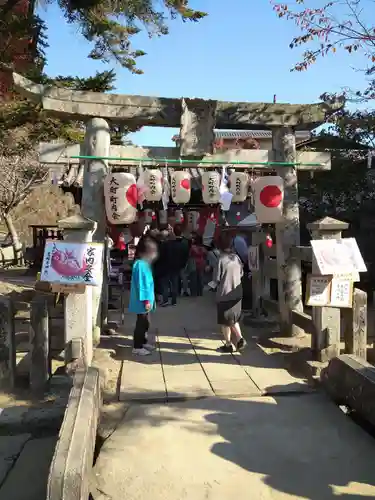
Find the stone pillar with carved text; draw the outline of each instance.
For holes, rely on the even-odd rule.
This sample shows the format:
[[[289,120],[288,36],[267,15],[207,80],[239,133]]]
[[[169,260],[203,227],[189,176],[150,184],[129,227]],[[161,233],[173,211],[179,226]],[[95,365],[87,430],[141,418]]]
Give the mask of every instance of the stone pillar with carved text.
[[[340,320],[341,312],[339,308],[325,307],[312,307],[312,319],[316,330],[316,334],[313,339],[313,349],[316,354],[318,361],[324,362],[336,356],[340,356]],[[329,217],[325,217],[310,224],[306,224],[313,240],[328,239],[340,240],[342,237],[342,232],[348,229],[349,225],[348,223]],[[316,260],[313,254],[312,265],[312,273],[319,275],[320,273]]]
[[[276,245],[278,276],[278,289],[281,333],[286,336],[299,335],[301,331],[292,321],[292,310],[303,312],[300,260],[296,259],[292,254],[291,249],[300,244],[300,234],[297,166],[281,166],[276,169],[279,176],[283,178],[284,184],[283,222],[276,224]],[[296,162],[295,131],[290,127],[277,127],[272,130],[272,140],[274,161],[283,162]]]
[[[99,159],[86,160],[85,164],[83,182],[82,205],[82,215],[87,218],[97,222],[97,227],[93,236],[93,241],[104,243],[106,232],[106,217],[104,201],[104,179],[108,172],[108,161]],[[85,154],[89,156],[109,156],[110,152],[110,128],[106,120],[99,118],[93,118],[87,122],[84,147]],[[107,297],[107,293],[103,293],[103,288],[108,286],[107,266],[103,265],[103,280],[102,286],[95,287],[93,291],[93,336],[94,344],[99,343],[102,323],[101,301]]]
[[[86,286],[83,294],[70,293],[65,297],[64,304],[64,310],[65,320],[64,324],[65,346],[65,359],[66,365],[76,359],[83,358],[87,366],[91,365],[93,354],[93,338],[90,336],[93,329],[93,319],[92,308],[94,304],[92,297],[96,287],[90,286]],[[91,243],[93,235],[96,229],[96,223],[93,221],[78,214],[69,217],[58,222],[59,228],[63,230],[65,241],[77,243]],[[82,338],[83,353],[79,351],[81,347],[80,340]]]

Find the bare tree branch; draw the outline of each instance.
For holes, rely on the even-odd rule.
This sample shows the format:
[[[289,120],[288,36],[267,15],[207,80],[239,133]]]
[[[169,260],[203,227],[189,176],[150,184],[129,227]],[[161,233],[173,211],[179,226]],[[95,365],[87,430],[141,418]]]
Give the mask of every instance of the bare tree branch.
[[[0,214],[8,214],[22,202],[26,199],[33,189],[45,181],[48,175],[48,171],[41,165],[40,165],[35,151],[30,151],[22,155],[0,156],[0,169],[1,173],[0,186]]]

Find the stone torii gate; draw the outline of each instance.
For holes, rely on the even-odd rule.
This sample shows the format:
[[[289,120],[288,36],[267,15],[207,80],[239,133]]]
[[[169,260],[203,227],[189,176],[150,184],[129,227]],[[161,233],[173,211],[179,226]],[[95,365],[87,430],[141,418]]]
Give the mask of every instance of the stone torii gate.
[[[311,130],[324,122],[327,115],[338,109],[343,104],[337,103],[298,104],[231,102],[181,98],[166,98],[98,93],[72,90],[36,84],[13,72],[13,79],[16,89],[22,94],[40,104],[47,113],[66,119],[77,119],[86,122],[85,144],[68,147],[64,145],[50,144],[42,146],[40,161],[48,164],[71,163],[70,156],[82,155],[99,157],[104,159],[87,159],[80,168],[83,179],[82,215],[98,223],[93,241],[104,241],[106,221],[103,199],[103,181],[109,170],[110,157],[124,157],[146,161],[151,158],[160,158],[159,166],[165,165],[165,158],[182,158],[196,160],[196,168],[203,168],[202,160],[221,161],[234,164],[239,161],[260,163],[271,161],[289,163],[285,166],[275,166],[276,173],[284,179],[284,221],[276,226],[276,243],[278,274],[279,304],[282,332],[286,335],[294,335],[291,317],[292,310],[303,311],[300,268],[290,249],[300,244],[297,170],[330,170],[330,154],[308,152],[296,153],[295,130]],[[180,127],[180,148],[143,148],[110,146],[110,123],[144,126]],[[215,154],[213,149],[215,129],[272,129],[272,151],[248,150],[233,150]],[[100,307],[101,291],[97,290],[93,299],[94,339],[98,340],[100,333]],[[135,162],[120,161],[121,166],[134,165]],[[236,168],[252,169],[247,165],[236,165]],[[256,165],[257,170],[267,165]],[[83,164],[78,158],[75,162]]]

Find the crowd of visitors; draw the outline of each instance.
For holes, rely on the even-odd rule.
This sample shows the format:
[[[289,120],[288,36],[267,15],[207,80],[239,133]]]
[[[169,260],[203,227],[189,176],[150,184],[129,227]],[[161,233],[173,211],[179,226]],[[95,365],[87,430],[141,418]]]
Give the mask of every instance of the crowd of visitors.
[[[129,311],[138,314],[134,334],[133,353],[137,355],[149,355],[154,347],[147,342],[147,334],[150,325],[149,316],[157,302],[161,307],[176,306],[179,296],[202,296],[204,289],[216,291],[217,311],[217,320],[222,332],[225,343],[218,348],[223,352],[231,352],[235,349],[241,351],[246,345],[239,324],[242,308],[243,247],[241,256],[237,250],[232,236],[226,232],[221,235],[218,249],[213,241],[209,247],[204,246],[202,238],[198,233],[186,234],[180,224],[174,226],[159,230],[154,224],[139,240],[136,250],[132,273]]]

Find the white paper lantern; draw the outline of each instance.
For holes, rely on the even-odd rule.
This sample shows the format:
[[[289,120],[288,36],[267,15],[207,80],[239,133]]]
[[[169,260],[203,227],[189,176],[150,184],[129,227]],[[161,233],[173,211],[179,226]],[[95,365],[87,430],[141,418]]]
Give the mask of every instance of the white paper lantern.
[[[282,178],[278,176],[265,176],[255,179],[252,185],[254,200],[255,215],[259,223],[275,223],[283,221],[283,209],[284,187],[284,183]]]
[[[145,170],[144,175],[144,182],[146,189],[145,194],[145,198],[147,201],[154,202],[160,201],[162,197],[163,188],[162,179],[162,172],[157,169],[151,169],[149,170]]]
[[[205,204],[216,204],[220,202],[221,195],[220,192],[221,175],[217,172],[213,171],[207,171],[202,174],[202,197]]]
[[[189,202],[191,194],[191,177],[189,173],[184,171],[176,171],[171,174],[171,196],[174,203],[179,204],[184,204]]]
[[[132,174],[124,172],[115,172],[105,177],[104,184],[105,206],[108,221],[112,224],[117,225],[131,224],[136,220],[137,214],[137,207],[138,195],[135,176]]]
[[[229,192],[233,195],[232,199],[232,203],[237,203],[244,202],[246,199],[248,194],[249,178],[248,174],[245,172],[232,172],[230,176],[230,185]]]

